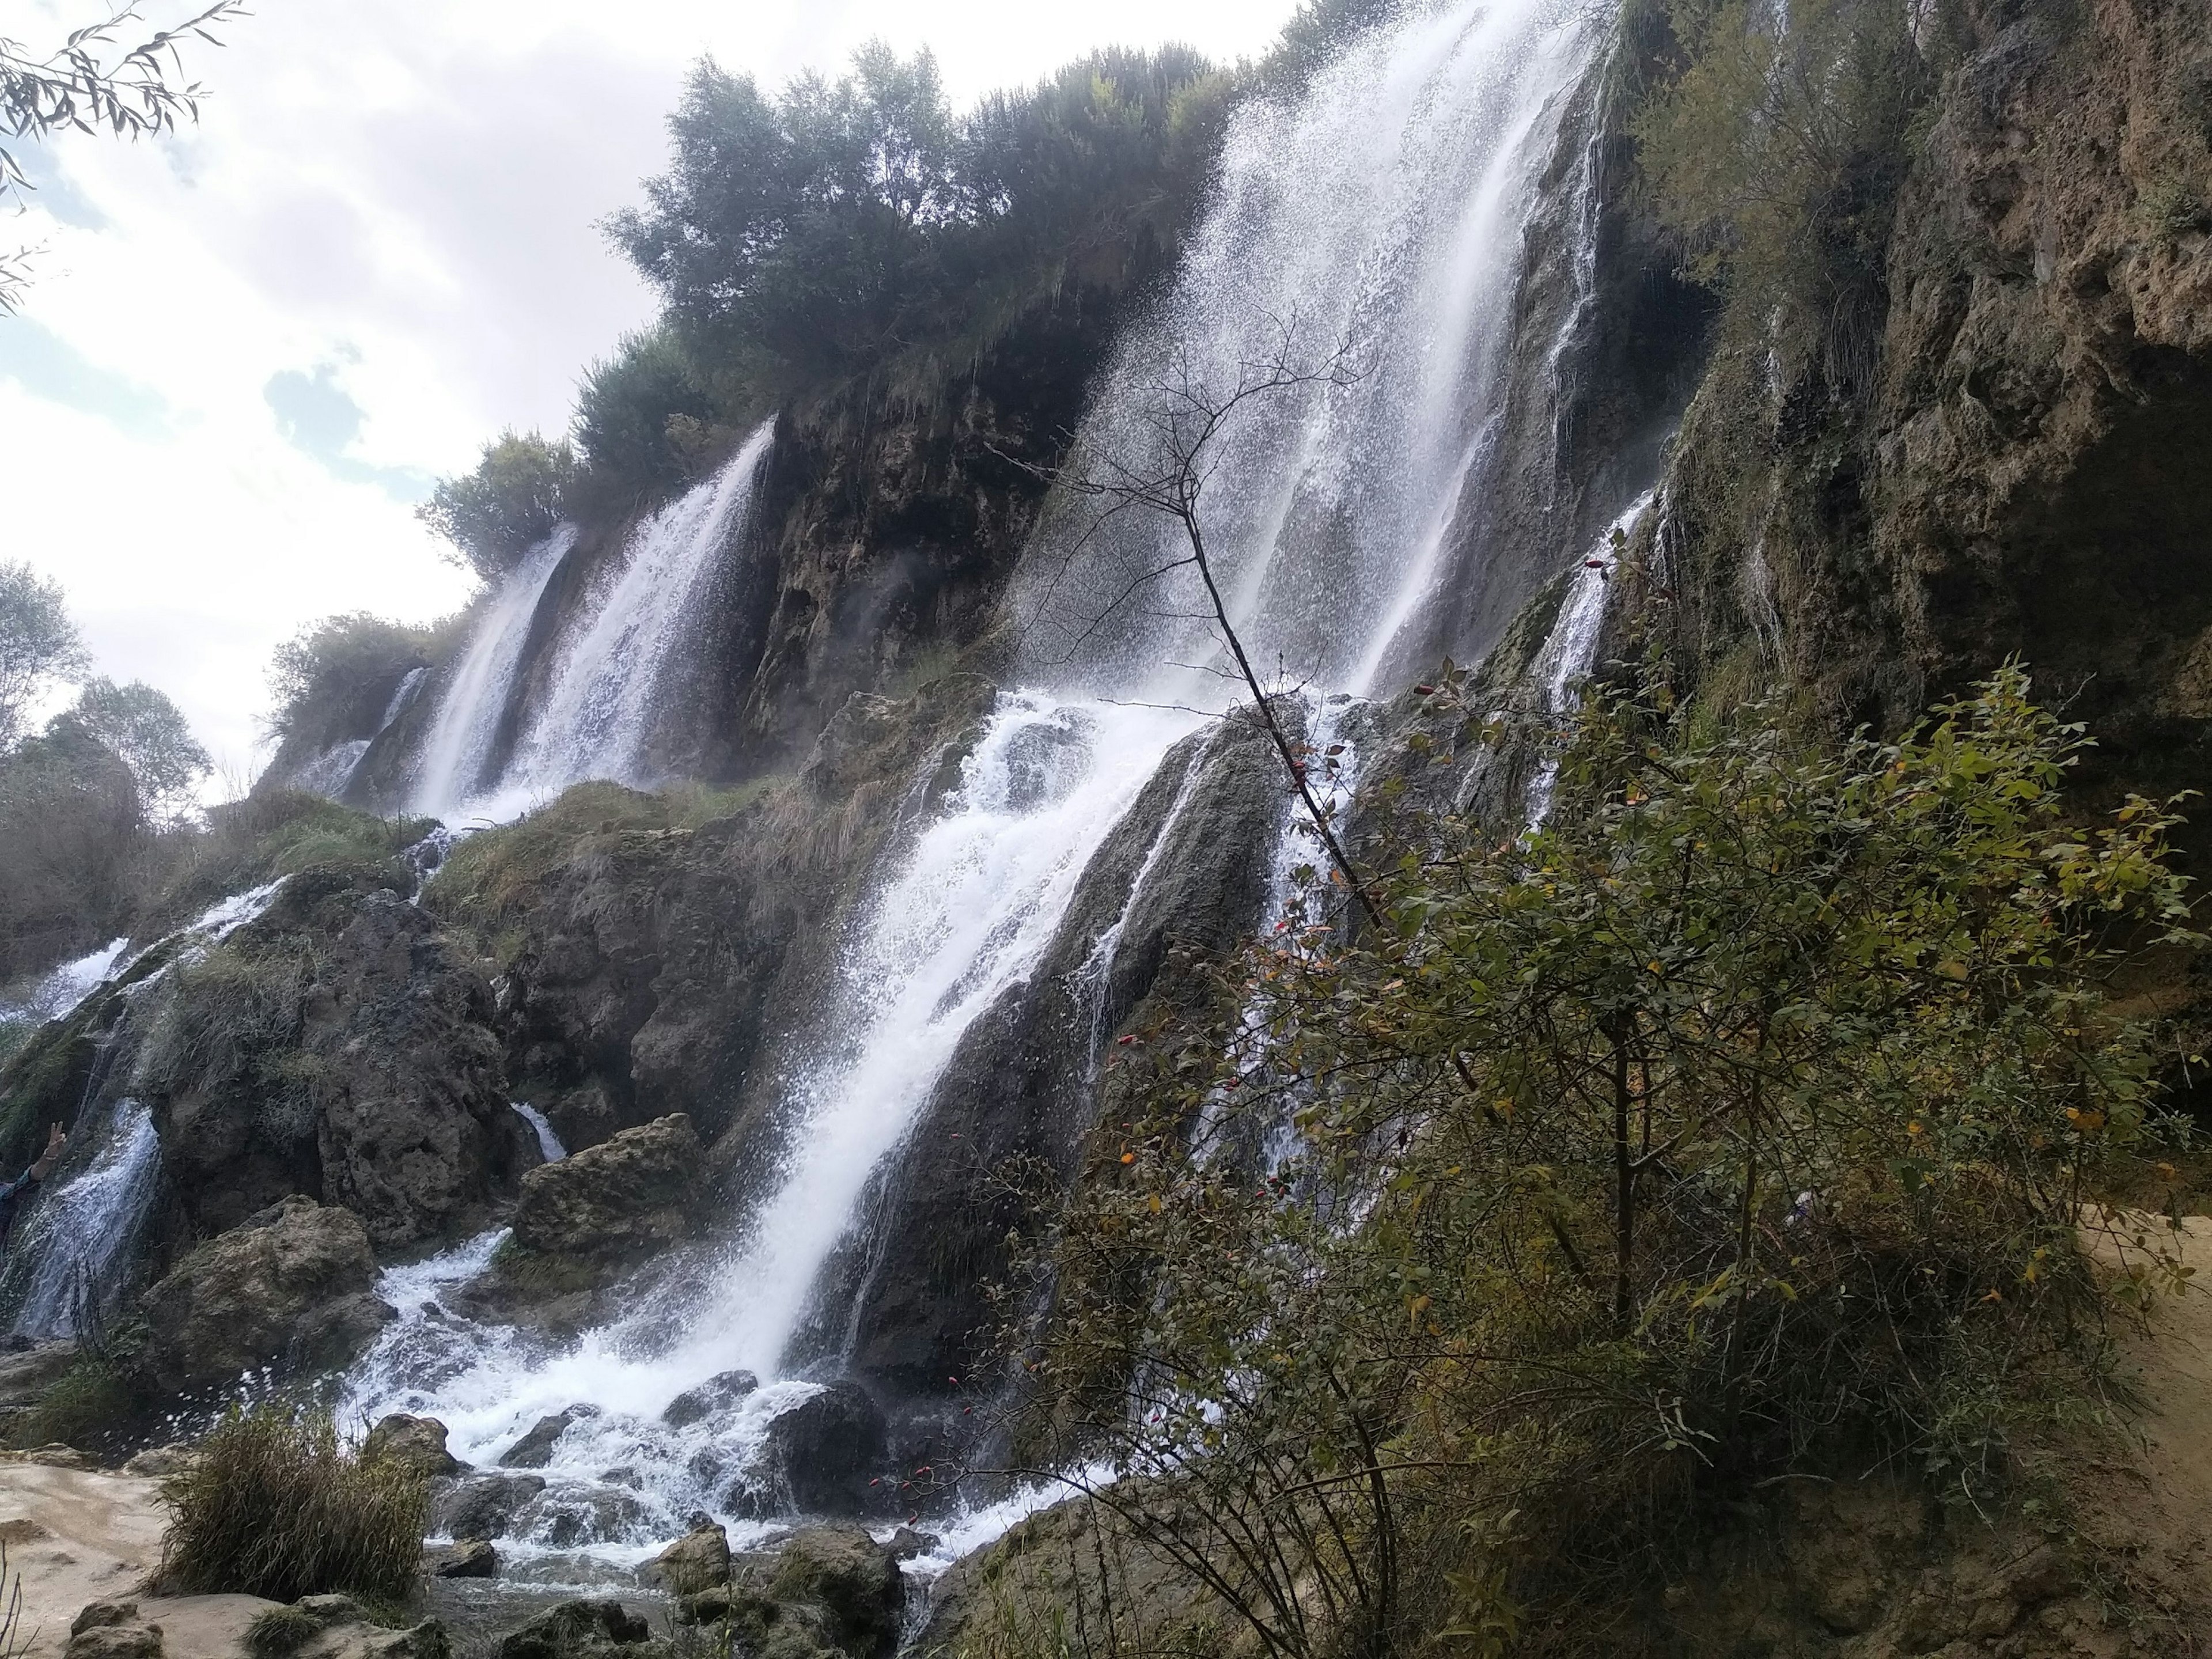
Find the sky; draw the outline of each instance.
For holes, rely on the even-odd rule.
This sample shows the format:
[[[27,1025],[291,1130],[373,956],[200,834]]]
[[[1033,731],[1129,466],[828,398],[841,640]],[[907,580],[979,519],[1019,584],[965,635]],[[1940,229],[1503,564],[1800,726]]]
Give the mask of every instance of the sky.
[[[471,589],[412,513],[436,477],[465,470],[500,428],[563,429],[580,370],[653,315],[653,298],[595,228],[663,164],[665,116],[699,55],[776,84],[807,67],[833,72],[867,39],[933,51],[956,106],[1104,45],[1183,40],[1223,60],[1265,48],[1296,0],[1121,0],[1087,6],[1015,0],[252,0],[252,15],[225,26],[222,48],[188,47],[185,71],[208,89],[198,127],[141,144],[74,133],[18,153],[39,188],[0,218],[0,243],[37,250],[18,316],[0,318],[0,559],[25,559],[62,582],[100,674],[155,684],[178,702],[216,760],[216,798],[239,792],[265,757],[266,671],[273,648],[319,617],[361,610],[416,623],[453,612]],[[36,52],[108,10],[109,0],[0,0],[0,34]],[[165,23],[198,9],[177,0],[149,0],[144,15]]]

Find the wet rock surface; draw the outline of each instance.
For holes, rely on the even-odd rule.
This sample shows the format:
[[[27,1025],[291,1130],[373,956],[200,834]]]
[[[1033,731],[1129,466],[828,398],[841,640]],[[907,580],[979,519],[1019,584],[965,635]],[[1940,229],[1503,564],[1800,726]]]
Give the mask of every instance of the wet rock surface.
[[[377,1421],[363,1441],[361,1455],[364,1458],[392,1461],[431,1479],[463,1474],[465,1468],[447,1449],[447,1426],[436,1419],[394,1413]]]
[[[636,1651],[653,1640],[649,1623],[615,1600],[574,1600],[556,1606],[506,1636],[498,1644],[499,1659],[592,1659],[597,1656]]]
[[[437,922],[385,884],[403,878],[380,866],[315,867],[290,878],[270,910],[223,945],[216,961],[185,975],[179,996],[214,1033],[231,1029],[242,998],[254,1009],[252,1023],[220,1042],[177,1044],[155,1056],[146,1089],[161,1133],[167,1205],[157,1221],[161,1250],[174,1256],[182,1241],[223,1231],[289,1194],[304,1194],[357,1213],[378,1250],[403,1247],[466,1227],[507,1193],[530,1156],[523,1143],[527,1132],[507,1106],[489,986],[441,936]]]
[[[700,1222],[703,1151],[687,1114],[677,1113],[617,1134],[610,1139],[527,1172],[513,1223],[515,1246],[538,1255],[613,1265],[634,1262],[691,1236]]]
[[[143,1296],[140,1305],[149,1334],[134,1364],[147,1383],[160,1393],[174,1395],[231,1381],[247,1370],[270,1364],[318,1370],[344,1365],[366,1346],[392,1314],[374,1294],[376,1268],[362,1219],[349,1211],[295,1195],[196,1249]]]
[[[880,1486],[870,1484],[884,1474],[890,1447],[889,1426],[884,1410],[865,1387],[841,1380],[778,1415],[769,1425],[758,1463],[726,1497],[732,1513],[763,1515],[797,1510],[804,1514],[853,1516],[888,1507]]]

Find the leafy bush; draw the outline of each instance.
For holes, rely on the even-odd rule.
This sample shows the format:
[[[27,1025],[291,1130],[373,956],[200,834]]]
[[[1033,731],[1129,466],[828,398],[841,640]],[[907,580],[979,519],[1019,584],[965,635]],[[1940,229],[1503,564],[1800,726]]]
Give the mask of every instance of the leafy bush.
[[[576,421],[578,441],[585,459],[599,477],[645,494],[665,491],[688,480],[696,455],[679,435],[712,422],[717,407],[708,393],[690,356],[672,329],[665,325],[625,338],[616,355],[590,369],[580,392]]]
[[[271,735],[312,754],[346,738],[368,736],[375,731],[401,680],[411,671],[437,659],[443,653],[449,623],[430,628],[412,627],[362,612],[328,617],[309,625],[274,653],[269,678],[275,704],[267,723]]]
[[[417,516],[453,544],[455,562],[467,565],[487,584],[495,583],[520,561],[528,550],[550,534],[563,517],[579,463],[568,441],[549,441],[535,433],[520,434],[509,428],[485,447],[476,468],[471,473],[440,481],[428,501],[417,509]]]
[[[2059,788],[2084,739],[2031,704],[2025,675],[2010,669],[1898,744],[1806,753],[1765,710],[1697,742],[1665,693],[1595,700],[1580,718],[1550,822],[1504,842],[1455,817],[1407,810],[1399,860],[1370,884],[1389,928],[1347,945],[1312,889],[1304,921],[1223,983],[1219,1024],[1158,1030],[1121,1058],[1124,1127],[1098,1145],[1054,1244],[1035,1263],[1050,1314],[1010,1329],[1040,1384],[1030,1433],[1041,1451],[1109,1461],[1120,1477],[1097,1500],[1237,1613],[1271,1651],[1383,1650],[1417,1629],[1509,1632],[1526,1600],[1571,1607],[1577,1589],[1649,1565],[1666,1518],[1702,1498],[1887,1456],[1911,1460],[1940,1492],[1980,1500],[2002,1487],[2020,1430],[2104,1411],[2106,1314],[2179,1285],[2178,1257],[2153,1229],[2118,1241],[2126,1270],[2101,1285],[2080,1248],[2100,1186],[2160,1136],[2148,1030],[2114,1008],[2105,986],[2133,949],[2201,945],[2165,853],[2170,813],[2135,799],[2100,828],[2069,822]]]
[[[1917,16],[1935,43],[1943,8],[1902,9],[1872,0],[1825,0],[1778,9],[1747,0],[1668,0],[1667,10],[1682,58],[1656,85],[1635,123],[1641,166],[1662,219],[1681,236],[1689,274],[1727,290],[1735,328],[1765,343],[1778,320],[1814,336],[1832,381],[1845,388],[1869,379],[1887,306],[1886,253],[1899,193],[1910,164],[1911,125],[1936,79],[1911,31]]]
[[[342,1447],[330,1416],[266,1405],[247,1411],[234,1410],[207,1436],[190,1465],[162,1485],[174,1516],[165,1538],[160,1579],[169,1594],[245,1593],[288,1603],[310,1595],[338,1592],[387,1601],[403,1601],[414,1586],[430,1501],[427,1478],[396,1460],[359,1460]]]

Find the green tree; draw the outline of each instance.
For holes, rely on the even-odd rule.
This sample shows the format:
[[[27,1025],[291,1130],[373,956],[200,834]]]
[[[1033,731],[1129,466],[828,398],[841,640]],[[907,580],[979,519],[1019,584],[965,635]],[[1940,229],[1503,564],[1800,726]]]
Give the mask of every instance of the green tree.
[[[1030,1443],[1057,1459],[1106,1461],[1096,1501],[1232,1610],[1269,1653],[1397,1652],[1418,1632],[1510,1628],[1516,1597],[1571,1608],[1577,1589],[1650,1563],[1656,1520],[1693,1497],[1899,1456],[1955,1495],[2001,1490],[2021,1425],[2106,1408],[2106,1314],[2179,1284],[2179,1257],[2154,1226],[2118,1228],[2094,1199],[2161,1134],[2150,1030],[2114,1003],[2110,981],[2143,948],[2201,945],[2165,846],[2172,813],[2137,799],[2098,826],[2069,817],[2060,788],[2085,739],[2032,704],[2025,674],[2009,669],[1899,742],[1809,752],[1756,708],[1718,739],[1692,740],[1665,693],[1594,702],[1578,720],[1553,815],[1540,830],[1502,840],[1447,813],[1406,810],[1397,858],[1370,882],[1386,924],[1351,942],[1314,907],[1222,983],[1218,1023],[1137,1033],[1102,1138],[1009,1331],[1036,1382]],[[2101,1284],[2081,1248],[2087,1228],[2117,1230],[2124,1269]],[[1431,704],[1448,716],[1465,677],[1449,675]]]
[[[214,27],[244,14],[243,0],[222,0],[170,27],[126,37],[125,27],[141,21],[138,0],[112,9],[106,17],[71,32],[59,48],[40,58],[14,40],[0,35],[0,138],[37,141],[65,131],[97,131],[134,138],[170,132],[182,121],[196,121],[203,90],[197,82],[178,85],[173,78],[181,74],[180,44],[191,39],[215,45]],[[27,249],[0,258],[0,313],[11,312],[24,281]],[[31,188],[15,149],[0,143],[0,198]]]
[[[471,473],[441,480],[416,515],[452,544],[454,562],[466,566],[488,584],[497,582],[556,526],[564,516],[579,464],[568,441],[550,441],[536,433],[518,434],[510,428],[485,447],[476,468]]]
[[[194,737],[184,714],[165,694],[139,681],[120,685],[103,677],[86,681],[73,708],[58,719],[82,728],[118,756],[130,770],[146,809],[157,822],[171,822],[191,807],[195,786],[211,771],[211,758]]]
[[[39,576],[27,562],[0,562],[0,750],[4,750],[22,736],[32,709],[55,685],[82,672],[88,661],[79,632],[68,615],[63,590],[58,581]]]
[[[807,73],[770,98],[748,76],[726,73],[708,58],[697,66],[670,125],[676,155],[670,173],[647,183],[646,209],[619,213],[609,223],[613,239],[662,290],[677,318],[700,332],[758,346],[806,373],[839,374],[884,348],[935,295],[939,278],[927,227],[952,212],[952,122],[934,62],[926,51],[906,61],[874,41],[854,55],[853,72],[834,82]]]

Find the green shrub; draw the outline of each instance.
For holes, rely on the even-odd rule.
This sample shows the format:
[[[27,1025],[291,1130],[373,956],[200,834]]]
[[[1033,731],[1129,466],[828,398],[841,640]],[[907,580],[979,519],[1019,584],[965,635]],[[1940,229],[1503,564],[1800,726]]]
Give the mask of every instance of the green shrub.
[[[402,679],[411,672],[441,658],[450,643],[452,622],[426,628],[405,625],[362,611],[325,617],[307,626],[274,653],[269,677],[275,706],[267,723],[272,736],[315,753],[339,741],[373,733]]]
[[[174,1516],[165,1537],[160,1581],[171,1594],[241,1593],[289,1602],[310,1595],[340,1592],[377,1601],[402,1601],[414,1588],[430,1499],[427,1477],[394,1461],[361,1461],[343,1448],[328,1413],[295,1413],[281,1406],[262,1406],[249,1411],[234,1410],[206,1437],[189,1467],[163,1482]]]
[[[2084,740],[2029,702],[2026,675],[2011,668],[1899,743],[1810,752],[1756,707],[1698,741],[1664,690],[1594,701],[1577,720],[1552,817],[1521,837],[1409,807],[1370,894],[1390,925],[1347,944],[1326,882],[1310,889],[1304,916],[1221,984],[1218,1022],[1153,1029],[1115,1054],[1115,1121],[1016,1305],[1050,1309],[1008,1333],[1039,1382],[1031,1442],[1042,1454],[1113,1462],[1098,1503],[1232,1607],[1272,1652],[1388,1651],[1420,1629],[1509,1630],[1525,1600],[1561,1613],[1653,1571],[1671,1518],[1787,1480],[1905,1462],[1939,1495],[1984,1505],[2005,1492],[2022,1431],[2109,1413],[2107,1318],[2180,1285],[2179,1255],[2154,1224],[2118,1243],[2125,1270],[2100,1281],[2081,1246],[2106,1183],[2183,1126],[2160,1115],[2151,1030],[2108,1000],[2110,979],[2139,950],[2201,946],[2166,850],[2170,813],[2135,799],[2100,826],[2068,818],[2060,787]],[[1465,677],[1445,675],[1431,708],[1449,714]],[[1470,690],[1470,738],[1490,706]]]
[[[21,1449],[61,1443],[82,1449],[124,1427],[137,1410],[138,1401],[117,1369],[105,1358],[88,1358],[81,1359],[45,1389],[29,1410],[9,1424],[6,1436],[9,1445]]]
[[[588,369],[579,395],[576,419],[577,444],[602,487],[648,496],[665,493],[688,482],[696,457],[697,440],[678,441],[711,424],[717,408],[689,350],[674,329],[664,324],[623,339],[615,355]]]
[[[549,441],[537,434],[520,434],[509,428],[485,447],[476,468],[470,473],[441,481],[416,515],[453,545],[455,562],[465,564],[487,583],[497,582],[562,521],[578,464],[568,441]]]
[[[1667,0],[1665,9],[1681,56],[1656,82],[1634,123],[1642,174],[1662,218],[1681,239],[1687,273],[1726,291],[1728,325],[1743,343],[1770,349],[1778,327],[1810,340],[1832,382],[1844,388],[1864,384],[1870,375],[1887,307],[1886,257],[1898,197],[1911,164],[1914,122],[1936,79],[1911,30],[1907,9],[1875,0],[1818,0],[1779,9],[1748,0]],[[1945,12],[1940,5],[1927,13],[1932,38]]]

